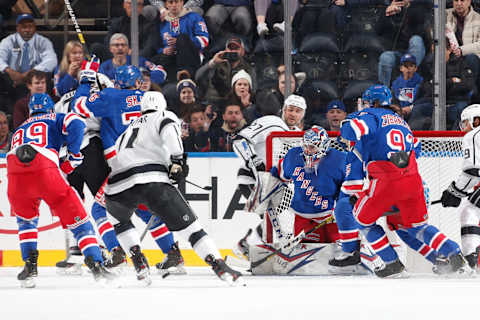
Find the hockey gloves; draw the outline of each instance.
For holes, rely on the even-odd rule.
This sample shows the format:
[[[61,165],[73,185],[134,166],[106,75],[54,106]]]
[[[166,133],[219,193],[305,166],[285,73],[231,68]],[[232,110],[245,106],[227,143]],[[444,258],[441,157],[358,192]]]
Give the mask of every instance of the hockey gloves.
[[[61,170],[67,175],[73,172],[76,167],[77,167],[83,162],[84,156],[80,152],[77,154],[69,153],[67,156],[66,160],[61,163],[60,166]]]
[[[466,197],[468,194],[464,192],[456,187],[455,182],[452,182],[448,188],[442,193],[441,202],[443,207],[457,207],[459,206],[461,202],[461,198]]]
[[[171,161],[172,163],[169,167],[169,178],[175,181],[184,180],[188,175],[189,171],[189,167],[187,163],[187,155],[188,154],[184,153],[181,155],[175,156],[171,155]]]
[[[79,75],[80,83],[95,83],[97,79],[97,74],[100,64],[100,60],[94,54],[90,60],[84,60],[82,63],[81,72],[80,70]]]
[[[257,155],[253,155],[251,159],[247,165],[247,167],[251,167],[253,165],[255,168],[257,172],[266,171],[266,167],[261,158],[260,159]],[[252,168],[251,168],[252,170],[254,169]]]

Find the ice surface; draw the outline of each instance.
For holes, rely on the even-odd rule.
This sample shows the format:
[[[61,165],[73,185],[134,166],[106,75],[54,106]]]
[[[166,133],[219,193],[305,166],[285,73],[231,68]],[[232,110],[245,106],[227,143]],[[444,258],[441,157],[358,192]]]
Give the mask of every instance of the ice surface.
[[[478,307],[480,284],[480,278],[458,279],[439,278],[433,275],[416,274],[407,279],[379,279],[372,276],[355,277],[309,276],[245,276],[246,287],[231,287],[217,278],[209,268],[197,267],[187,268],[189,275],[172,275],[163,280],[160,275],[154,274],[152,286],[147,288],[141,286],[135,278],[133,268],[129,267],[121,276],[123,287],[118,289],[104,288],[98,286],[86,270],[83,276],[58,276],[54,267],[40,267],[37,282],[37,287],[33,289],[22,289],[15,277],[21,268],[0,268],[0,319],[11,320],[68,320],[73,319],[98,320],[114,320],[127,319],[132,320],[155,319],[169,320],[186,319],[220,319],[224,320],[237,319],[247,320],[254,319],[352,319],[425,320],[436,319],[480,319]]]

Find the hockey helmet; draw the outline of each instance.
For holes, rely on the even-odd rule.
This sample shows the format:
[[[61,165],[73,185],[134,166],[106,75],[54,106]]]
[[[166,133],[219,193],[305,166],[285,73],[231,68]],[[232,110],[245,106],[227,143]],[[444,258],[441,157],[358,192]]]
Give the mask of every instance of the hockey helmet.
[[[147,111],[162,111],[166,110],[167,106],[166,100],[165,99],[162,93],[154,91],[147,91],[143,96],[141,100],[141,112],[144,113]]]
[[[141,72],[136,66],[132,65],[124,65],[122,66],[121,66],[116,69],[115,78],[115,85],[117,85],[122,89],[130,88],[131,87],[135,87],[135,84],[137,80],[142,80],[142,74]]]
[[[54,103],[48,94],[44,93],[36,93],[32,95],[30,99],[29,104],[30,115],[33,115],[39,113],[46,113],[53,112],[54,110]]]
[[[325,156],[329,150],[330,144],[330,140],[327,131],[323,128],[319,126],[313,126],[312,128],[306,131],[303,136],[303,142],[302,146],[305,165],[304,167],[306,171],[311,171],[315,170],[321,158]]]
[[[474,127],[474,120],[476,117],[480,117],[480,104],[472,104],[464,109],[461,114],[461,120],[459,124],[460,129],[463,131],[467,128],[467,122],[471,124],[470,125],[473,129]]]
[[[389,88],[383,85],[375,85],[370,87],[363,93],[362,97],[362,101],[368,103],[370,107],[373,107],[376,101],[378,101],[381,106],[387,106],[391,105],[392,101],[392,94]]]

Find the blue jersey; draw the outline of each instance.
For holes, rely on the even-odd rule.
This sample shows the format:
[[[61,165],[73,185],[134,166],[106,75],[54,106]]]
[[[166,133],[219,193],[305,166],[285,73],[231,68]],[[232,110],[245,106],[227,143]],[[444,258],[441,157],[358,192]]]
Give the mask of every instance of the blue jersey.
[[[401,107],[411,106],[417,99],[423,79],[418,73],[414,73],[414,75],[411,79],[405,80],[402,75],[397,78],[392,84],[392,90],[395,96],[399,101]]]
[[[304,169],[303,151],[301,147],[296,147],[289,150],[284,158],[280,160],[278,166],[271,169],[271,174],[283,180],[291,180],[294,184],[294,195],[291,204],[291,208],[303,216],[313,218],[322,216],[333,213],[335,202],[339,196],[344,196],[340,189],[342,183],[345,177],[345,166],[346,154],[340,151],[334,149],[330,149],[325,157],[320,160],[316,172],[306,172]]]
[[[388,161],[391,153],[402,151],[410,152],[414,151],[417,158],[420,154],[420,142],[415,138],[406,121],[393,111],[385,108],[368,108],[360,112],[353,118],[344,123],[341,128],[341,136],[348,140],[356,142],[355,147],[356,151],[351,154],[350,157],[356,156],[364,166],[356,165],[351,165],[350,170],[356,171],[349,174],[354,180],[358,180],[360,176],[364,175],[363,169],[369,162],[379,160]]]
[[[46,156],[58,165],[59,158],[58,154],[62,146],[66,145],[68,152],[75,154],[79,153],[84,134],[85,126],[83,119],[74,113],[41,113],[30,117],[18,127],[12,137],[12,150],[24,144],[30,144],[39,152]]]
[[[141,116],[140,105],[144,92],[139,90],[107,88],[99,92],[89,96],[90,84],[81,84],[77,90],[74,100],[74,111],[86,118],[101,117],[100,134],[104,148],[107,161],[116,155],[115,148],[115,141],[126,129],[131,122]]]
[[[184,34],[188,35],[190,39],[199,50],[202,50],[208,46],[209,42],[209,33],[205,22],[201,15],[194,12],[187,12],[176,18],[172,18],[167,15],[164,21],[159,24],[159,31],[161,38],[161,44],[158,53],[162,53],[163,49],[168,46],[167,41],[169,37],[177,38],[180,34]]]

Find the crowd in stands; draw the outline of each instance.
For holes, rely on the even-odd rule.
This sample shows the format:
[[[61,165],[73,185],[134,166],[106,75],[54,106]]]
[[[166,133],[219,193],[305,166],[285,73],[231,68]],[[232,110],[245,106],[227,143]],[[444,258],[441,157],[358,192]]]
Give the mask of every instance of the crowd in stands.
[[[391,87],[395,100],[413,130],[432,130],[433,98],[433,2],[427,0],[287,0],[294,15],[292,20],[294,73],[290,80],[286,79],[283,57],[283,36],[285,25],[282,0],[174,0],[158,1],[138,0],[139,24],[139,66],[144,77],[143,90],[155,90],[164,92],[169,107],[182,121],[182,132],[186,151],[231,151],[231,142],[238,131],[273,108],[280,115],[285,99],[285,82],[290,81],[292,92],[306,98],[307,107],[302,130],[317,124],[335,132],[347,114],[359,110],[362,91],[377,82]],[[68,41],[61,52],[55,52],[51,40],[37,32],[36,20],[29,14],[12,14],[9,9],[16,1],[0,0],[0,35],[6,20],[15,21],[16,31],[6,32],[0,43],[0,149],[5,151],[9,129],[14,129],[28,117],[28,99],[32,94],[47,92],[56,100],[78,86],[78,73],[85,55],[83,45],[75,40]],[[446,20],[447,130],[457,130],[460,113],[467,105],[480,101],[479,87],[480,67],[480,15],[475,8],[480,4],[479,0],[453,0],[448,2]],[[130,32],[132,8],[132,0],[124,0],[116,6],[123,5],[123,15],[110,20],[104,40],[89,44],[90,50],[101,59],[100,72],[113,82],[116,67],[131,63]],[[276,98],[263,102],[265,96]]]

